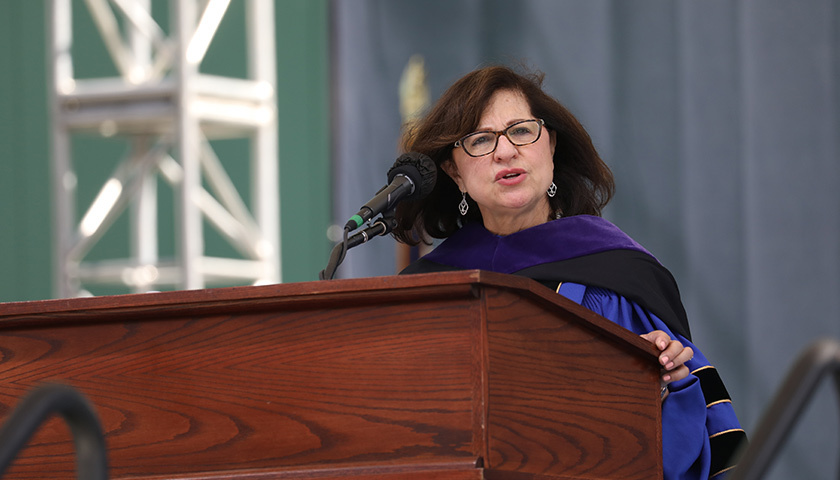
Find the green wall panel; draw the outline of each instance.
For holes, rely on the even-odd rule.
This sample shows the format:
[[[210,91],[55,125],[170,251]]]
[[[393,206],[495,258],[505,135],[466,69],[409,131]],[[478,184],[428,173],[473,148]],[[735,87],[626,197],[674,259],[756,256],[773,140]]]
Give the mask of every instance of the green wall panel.
[[[277,13],[278,59],[278,100],[280,137],[279,141],[282,224],[283,272],[284,282],[316,280],[318,273],[326,264],[332,244],[327,240],[326,232],[330,222],[330,172],[329,71],[329,28],[327,0],[279,0],[276,4]]]
[[[50,190],[48,128],[45,68],[44,1],[8,0],[0,2],[0,301],[48,298],[51,294]]]

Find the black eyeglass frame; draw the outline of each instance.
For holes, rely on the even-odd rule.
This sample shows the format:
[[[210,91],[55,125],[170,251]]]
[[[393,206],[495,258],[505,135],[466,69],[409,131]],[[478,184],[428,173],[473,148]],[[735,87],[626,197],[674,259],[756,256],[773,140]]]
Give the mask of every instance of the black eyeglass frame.
[[[503,135],[515,146],[522,146],[532,144],[538,141],[541,135],[545,123],[543,119],[526,119],[514,123],[502,130],[497,131],[487,130],[474,132],[462,137],[453,144],[453,148],[457,148],[460,147],[468,156],[476,158],[488,155],[494,152],[498,146],[498,141],[500,136]],[[474,155],[470,153],[464,145],[464,141],[471,136],[490,133],[495,134],[495,140],[493,148],[489,152],[479,155]],[[507,134],[511,129],[521,124],[534,121],[538,122],[540,126],[536,137],[534,140],[524,143],[517,143]]]

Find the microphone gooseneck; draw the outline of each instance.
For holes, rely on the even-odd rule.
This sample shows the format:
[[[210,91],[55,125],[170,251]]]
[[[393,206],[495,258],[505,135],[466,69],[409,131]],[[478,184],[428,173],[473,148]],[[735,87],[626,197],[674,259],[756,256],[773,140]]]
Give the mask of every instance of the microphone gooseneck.
[[[434,188],[437,177],[437,168],[429,156],[415,152],[411,152],[401,155],[387,173],[388,184],[384,187],[354,215],[346,223],[343,230],[343,240],[334,246],[326,268],[319,273],[319,279],[332,279],[337,268],[345,257],[347,250],[370,240],[375,236],[386,235],[395,228],[394,209],[399,202],[405,200],[420,200],[429,195]],[[382,217],[362,231],[351,236],[351,233],[381,213]]]

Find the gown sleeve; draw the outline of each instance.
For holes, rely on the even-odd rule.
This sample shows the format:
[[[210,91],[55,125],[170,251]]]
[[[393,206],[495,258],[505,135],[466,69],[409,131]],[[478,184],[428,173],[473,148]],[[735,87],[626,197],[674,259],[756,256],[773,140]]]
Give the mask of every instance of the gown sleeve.
[[[640,335],[655,330],[662,330],[694,351],[693,359],[685,363],[692,374],[682,380],[669,384],[670,393],[662,405],[662,434],[664,480],[691,479],[709,479],[722,480],[734,465],[734,454],[746,436],[737,419],[727,392],[715,369],[696,346],[681,335],[675,334],[657,317],[635,303],[609,290],[565,282],[557,289],[559,293],[621,326]]]

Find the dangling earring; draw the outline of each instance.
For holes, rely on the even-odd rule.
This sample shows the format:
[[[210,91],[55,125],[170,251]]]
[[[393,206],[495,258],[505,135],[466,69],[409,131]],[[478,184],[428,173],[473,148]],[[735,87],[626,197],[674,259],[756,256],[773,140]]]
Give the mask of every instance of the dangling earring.
[[[466,200],[466,192],[462,192],[462,199],[460,203],[458,204],[458,208],[461,215],[461,216],[465,216],[468,211],[469,207],[469,206]]]
[[[547,195],[551,198],[553,198],[557,191],[557,187],[553,180],[547,191]]]

